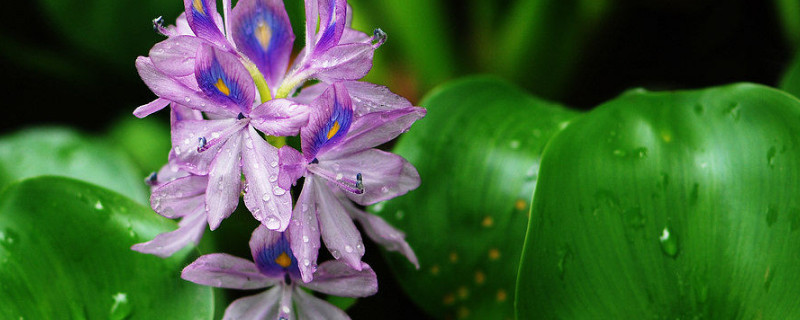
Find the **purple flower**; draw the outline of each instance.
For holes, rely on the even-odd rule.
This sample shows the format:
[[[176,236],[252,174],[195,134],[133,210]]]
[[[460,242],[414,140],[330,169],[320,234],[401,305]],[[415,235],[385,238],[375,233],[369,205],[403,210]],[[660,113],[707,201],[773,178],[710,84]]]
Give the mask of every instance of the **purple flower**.
[[[202,256],[184,269],[182,273],[182,278],[196,283],[211,286],[246,290],[273,287],[262,293],[235,300],[225,311],[224,319],[294,319],[295,312],[300,319],[348,319],[347,315],[336,307],[305,292],[301,287],[332,295],[352,297],[364,297],[377,293],[377,282],[376,275],[367,264],[362,264],[357,271],[338,261],[329,261],[320,265],[314,275],[314,281],[307,283],[300,282],[300,273],[297,260],[292,252],[290,241],[284,234],[259,226],[253,233],[250,242],[251,251],[254,262],[226,254],[211,254]],[[298,307],[293,310],[293,303]]]
[[[320,235],[334,257],[342,260],[356,270],[360,268],[364,249],[360,235],[351,218],[352,210],[348,210],[345,204],[349,199],[361,205],[369,205],[404,194],[419,185],[419,177],[415,168],[402,157],[373,148],[389,141],[408,129],[413,122],[425,115],[424,108],[408,106],[370,111],[355,109],[344,83],[335,83],[312,102],[308,125],[301,130],[302,154],[287,146],[280,149],[281,167],[279,185],[286,189],[302,175],[306,179],[292,216],[292,222],[287,231],[292,241],[292,250],[302,262],[299,267],[305,281],[310,281],[317,257]],[[404,247],[403,237],[381,220],[358,219],[374,234],[384,232],[393,234],[391,243],[379,236],[377,241],[399,249]],[[417,260],[412,255],[406,254],[413,263]]]
[[[266,142],[255,129],[273,136],[295,135],[307,121],[307,109],[286,99],[275,99],[253,107],[254,86],[249,74],[234,55],[205,44],[199,50],[194,73],[199,87],[207,101],[218,106],[221,111],[213,115],[213,120],[187,120],[174,123],[172,129],[172,140],[173,148],[170,155],[170,162],[195,175],[208,176],[208,183],[205,194],[205,209],[208,215],[208,223],[212,230],[216,229],[222,220],[230,215],[235,210],[242,187],[241,174],[246,180],[244,200],[254,217],[272,229],[283,230],[287,227],[291,212],[291,195],[276,183],[278,176],[278,150]]]

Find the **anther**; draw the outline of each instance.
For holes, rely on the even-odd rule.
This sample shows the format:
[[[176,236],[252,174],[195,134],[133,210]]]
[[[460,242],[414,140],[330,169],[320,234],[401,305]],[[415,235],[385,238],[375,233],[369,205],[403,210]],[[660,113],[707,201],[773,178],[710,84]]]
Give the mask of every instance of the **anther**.
[[[285,274],[284,275],[284,281],[286,285],[291,285],[292,283],[291,277],[290,277],[288,273],[287,273]]]
[[[157,178],[158,180],[157,173],[158,172],[153,172],[145,179],[145,183],[151,186],[155,186],[157,183]]]
[[[361,173],[357,173],[356,178],[356,182],[355,186],[359,191],[358,195],[359,194],[363,194],[364,192],[364,187],[363,183],[362,174]]]
[[[320,161],[316,158],[315,158],[309,163],[312,164],[318,164],[319,162]]]
[[[382,29],[378,28],[375,28],[373,32],[373,36],[371,40],[372,41],[372,45],[376,47],[376,48],[382,45],[386,40],[388,36]]]
[[[206,150],[207,141],[205,137],[200,137],[198,138],[199,142],[199,146],[197,148],[197,152],[202,152]]]
[[[244,113],[239,113],[237,116],[237,120],[241,120],[245,118],[246,117],[242,114]]]
[[[153,26],[154,31],[158,33],[166,36],[166,30],[163,26],[164,18],[161,16],[158,17],[152,20]]]

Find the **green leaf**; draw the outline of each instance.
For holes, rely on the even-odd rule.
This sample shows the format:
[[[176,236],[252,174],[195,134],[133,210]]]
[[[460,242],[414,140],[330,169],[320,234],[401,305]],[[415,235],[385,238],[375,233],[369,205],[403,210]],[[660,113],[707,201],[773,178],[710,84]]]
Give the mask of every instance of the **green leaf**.
[[[784,37],[786,38],[787,42],[795,50],[800,42],[800,1],[796,0],[774,0],[775,7],[775,11],[778,15],[782,24]]]
[[[421,268],[417,270],[403,257],[395,253],[387,254],[396,276],[413,301],[433,316],[469,316],[476,319],[502,319],[514,315],[512,306],[516,272],[527,220],[528,208],[537,179],[539,156],[550,138],[578,114],[558,105],[531,97],[510,84],[489,77],[477,77],[457,81],[435,90],[421,105],[428,107],[428,114],[400,139],[394,151],[416,165],[422,180],[421,186],[410,193],[370,209],[407,234],[407,240],[418,256]]]
[[[517,309],[519,319],[793,319],[800,318],[800,273],[796,272],[800,259],[800,156],[800,101],[784,92],[754,84],[738,84],[702,90],[673,92],[632,91],[601,106],[577,120],[552,139],[542,159],[532,213],[519,273]]]
[[[82,182],[60,177],[42,177],[26,180],[9,186],[0,197],[0,297],[0,319],[164,319],[210,319],[214,313],[213,296],[210,289],[180,279],[180,271],[195,251],[185,249],[166,259],[131,251],[131,245],[152,239],[156,234],[173,230],[177,227],[175,223],[158,216],[149,209],[113,192]]]
[[[63,128],[44,127],[24,130],[0,139],[0,189],[15,180],[43,175],[56,175],[70,177],[105,187],[122,194],[143,204],[148,201],[148,192],[142,176],[126,155],[102,140],[84,136],[73,130]]]
[[[125,151],[136,164],[139,169],[139,175],[143,177],[152,172],[157,172],[160,168],[166,164],[171,146],[170,133],[170,127],[169,123],[160,121],[153,117],[138,119],[129,115],[117,122],[112,128],[109,135],[109,140],[116,146]]]

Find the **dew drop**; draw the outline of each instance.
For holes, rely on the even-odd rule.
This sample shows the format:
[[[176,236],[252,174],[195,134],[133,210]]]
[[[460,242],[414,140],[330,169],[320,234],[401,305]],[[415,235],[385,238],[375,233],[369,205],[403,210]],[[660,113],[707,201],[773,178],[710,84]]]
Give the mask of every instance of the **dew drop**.
[[[280,222],[276,217],[272,216],[271,216],[267,218],[265,222],[265,226],[269,229],[274,230],[278,229],[280,226]]]
[[[269,194],[265,192],[262,196],[262,200],[265,202],[269,201],[270,200],[270,196]]]
[[[343,179],[343,174],[341,173],[337,173],[335,177],[336,180],[338,181]]]
[[[311,240],[308,238],[309,237],[304,235],[302,238],[302,241],[305,243],[307,243]]]
[[[95,203],[94,208],[98,210],[103,210],[104,208],[104,207],[101,201],[100,202],[99,200]]]
[[[389,192],[389,188],[387,186],[383,186],[382,188],[381,186],[381,192],[383,193],[387,193]]]
[[[291,312],[291,309],[287,306],[282,306],[282,311],[287,314]]]
[[[0,230],[0,245],[2,245],[5,247],[10,247],[14,245],[18,242],[18,240],[17,242],[18,237],[15,232],[14,232],[9,229],[4,229],[6,230]]]
[[[645,147],[641,147],[634,150],[634,153],[638,158],[643,159],[641,158],[646,158],[648,154],[648,149]]]
[[[127,294],[119,292],[111,296],[113,301],[109,313],[109,319],[120,320],[128,318],[132,310],[131,305],[128,299]]]
[[[351,245],[346,245],[345,247],[345,251],[348,253],[352,253],[354,251],[353,247],[349,246]]]
[[[514,149],[518,149],[520,146],[520,141],[518,140],[511,140],[509,144],[510,148]]]
[[[332,256],[336,259],[339,259],[341,257],[341,253],[337,250],[336,251],[335,249],[330,251]]]
[[[301,206],[302,212],[304,212],[304,213],[308,211],[308,205],[305,203],[304,202]]]
[[[277,181],[277,175],[273,174],[271,175],[270,175],[268,179],[270,181],[268,182],[273,182]]]
[[[176,146],[174,149],[174,151],[176,155],[180,155],[181,153],[181,152],[180,148]]]
[[[247,140],[246,138],[245,144],[248,149],[253,149],[253,144],[252,140],[248,138]]]
[[[274,168],[278,166],[278,162],[276,161],[272,161],[270,164],[270,166]]]
[[[213,132],[211,135],[213,139],[218,139],[220,137],[220,133],[218,132]]]
[[[184,101],[188,103],[189,102],[191,102],[191,98],[187,96],[185,98],[184,96]]]
[[[309,259],[304,259],[303,261],[303,265],[307,267],[311,264],[310,263]]]
[[[276,196],[280,196],[286,193],[286,190],[276,185],[277,186],[273,186],[273,192]]]
[[[613,155],[619,157],[625,157],[627,153],[623,150],[619,149],[615,149],[614,151],[613,149]]]
[[[364,248],[362,244],[360,242],[358,245],[357,243],[356,249],[360,251],[363,251]]]
[[[666,226],[662,231],[662,235],[658,238],[661,245],[662,252],[667,255],[673,258],[677,256],[678,251],[678,247],[677,238]]]
[[[381,212],[384,208],[385,206],[385,202],[381,202],[373,206],[373,211],[377,213],[377,212]]]

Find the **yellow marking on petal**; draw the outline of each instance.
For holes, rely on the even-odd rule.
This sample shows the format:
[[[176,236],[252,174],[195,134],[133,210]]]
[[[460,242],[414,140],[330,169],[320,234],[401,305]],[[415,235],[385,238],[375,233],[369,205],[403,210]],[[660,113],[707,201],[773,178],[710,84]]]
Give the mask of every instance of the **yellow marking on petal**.
[[[498,302],[502,302],[506,300],[507,298],[507,294],[505,290],[501,289],[497,292],[496,298]]]
[[[340,128],[340,124],[336,121],[331,128],[327,134],[327,139],[329,140],[334,136],[336,135]]]
[[[271,30],[265,21],[261,20],[258,24],[255,31],[255,36],[261,46],[265,51],[268,47],[272,35]]]
[[[491,216],[487,216],[482,220],[481,224],[482,226],[487,228],[492,227],[494,222],[492,217]]]
[[[228,96],[230,95],[230,91],[229,87],[225,84],[223,80],[221,78],[215,83],[215,87],[222,93],[226,96]]]
[[[485,274],[481,271],[477,271],[475,274],[475,280],[476,284],[483,284],[485,281]]]
[[[194,0],[193,3],[193,5],[196,11],[197,11],[200,13],[205,15],[205,12],[203,7],[202,0]]]
[[[458,262],[459,257],[457,253],[455,252],[451,252],[449,255],[449,259],[451,263],[455,263]]]
[[[288,253],[282,252],[274,261],[279,265],[284,268],[288,268],[291,264],[291,258],[286,254]]]
[[[494,248],[492,249],[490,249],[488,255],[491,260],[496,260],[500,257],[500,253],[498,249]]]

